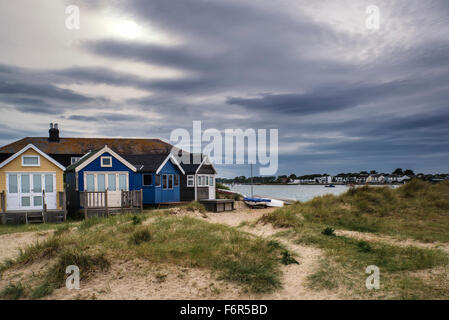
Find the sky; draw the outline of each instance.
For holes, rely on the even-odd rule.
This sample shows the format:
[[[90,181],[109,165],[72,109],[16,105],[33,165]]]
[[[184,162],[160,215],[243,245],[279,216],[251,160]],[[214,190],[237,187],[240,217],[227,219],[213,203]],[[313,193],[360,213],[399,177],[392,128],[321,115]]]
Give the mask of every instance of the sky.
[[[156,137],[169,142],[171,132],[178,127],[192,131],[192,121],[201,120],[203,129],[278,129],[279,149],[279,174],[294,174],[354,172],[373,169],[379,172],[391,172],[398,167],[425,173],[449,172],[449,0],[320,0],[220,0],[149,0],[109,1],[1,0],[0,5],[0,146],[28,136],[47,136],[49,122],[59,123],[61,137]],[[219,177],[249,175],[249,165],[219,166]],[[80,29],[66,28],[66,8],[71,5],[79,7]],[[366,7],[376,5],[380,13],[379,29],[366,28]]]

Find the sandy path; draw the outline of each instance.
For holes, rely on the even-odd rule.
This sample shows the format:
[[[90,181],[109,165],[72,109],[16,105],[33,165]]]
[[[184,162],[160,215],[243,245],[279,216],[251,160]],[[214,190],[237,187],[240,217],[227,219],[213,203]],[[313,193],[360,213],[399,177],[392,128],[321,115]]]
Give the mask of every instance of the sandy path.
[[[385,235],[379,235],[368,233],[354,231],[340,230],[336,230],[336,234],[340,236],[344,236],[360,240],[376,242],[383,242],[394,245],[404,247],[409,246],[413,246],[426,249],[440,249],[445,251],[449,253],[449,244],[445,243],[426,243],[411,239],[407,239],[403,240],[395,238],[391,236]]]
[[[43,241],[49,236],[52,231],[41,231],[37,232],[26,232],[0,235],[0,263],[1,263],[8,259],[12,259],[18,256],[19,252],[19,249],[24,249],[29,246],[39,241]]]
[[[300,264],[292,264],[281,268],[283,274],[282,279],[283,288],[269,294],[249,296],[250,298],[259,299],[305,300],[312,299],[343,299],[343,292],[323,290],[317,291],[313,290],[306,285],[307,277],[315,272],[319,267],[322,256],[321,250],[317,248],[299,245],[285,239],[274,237],[276,233],[284,229],[274,229],[271,224],[261,224],[251,225],[254,223],[266,213],[276,210],[275,208],[259,209],[251,209],[243,207],[240,205],[236,211],[217,213],[209,213],[205,220],[214,223],[224,224],[236,227],[247,221],[247,223],[240,229],[244,231],[263,238],[274,238],[288,248],[288,250],[297,255],[296,258]]]
[[[135,260],[131,261],[114,263],[109,271],[97,274],[95,278],[86,283],[80,282],[80,290],[69,290],[65,287],[55,291],[48,299],[57,300],[77,299],[132,300],[199,299],[233,299],[239,295],[240,288],[236,285],[222,281],[218,281],[213,274],[205,270],[191,268],[187,268],[171,265],[160,265],[150,264],[142,260]]]

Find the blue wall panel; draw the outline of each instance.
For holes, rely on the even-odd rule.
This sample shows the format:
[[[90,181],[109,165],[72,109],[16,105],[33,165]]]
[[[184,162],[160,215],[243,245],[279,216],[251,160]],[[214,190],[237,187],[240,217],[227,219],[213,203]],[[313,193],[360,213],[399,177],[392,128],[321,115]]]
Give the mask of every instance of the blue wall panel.
[[[154,173],[135,173],[115,158],[110,154],[106,152],[97,158],[78,173],[78,185],[80,191],[84,191],[84,172],[128,172],[129,176],[129,190],[143,190],[143,200],[144,204],[156,204],[162,202],[180,202],[180,175],[182,174],[178,167],[174,165],[169,160],[160,171],[161,181],[161,185],[155,188],[155,182],[156,178]],[[171,175],[178,175],[178,186],[174,187],[174,182],[172,189],[164,189],[162,185],[162,174]],[[101,167],[101,156],[112,156],[112,167]],[[153,178],[152,179],[152,186],[143,186],[143,174],[151,174]]]

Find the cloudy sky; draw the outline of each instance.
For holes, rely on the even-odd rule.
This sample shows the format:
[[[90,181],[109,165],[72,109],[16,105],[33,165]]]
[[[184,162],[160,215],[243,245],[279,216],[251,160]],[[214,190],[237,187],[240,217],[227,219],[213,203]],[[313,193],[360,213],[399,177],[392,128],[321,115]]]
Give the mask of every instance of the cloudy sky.
[[[26,136],[46,136],[49,122],[59,122],[62,137],[157,137],[169,141],[171,131],[176,128],[192,129],[192,120],[201,120],[203,128],[279,129],[279,174],[332,173],[367,170],[390,172],[398,167],[411,168],[418,172],[449,172],[449,0],[419,0],[274,0],[150,0],[110,1],[0,0],[0,146]],[[80,8],[80,30],[66,29],[66,7],[75,4]],[[380,30],[369,30],[365,24],[369,4],[380,8]],[[220,176],[249,175],[248,166],[223,167]]]

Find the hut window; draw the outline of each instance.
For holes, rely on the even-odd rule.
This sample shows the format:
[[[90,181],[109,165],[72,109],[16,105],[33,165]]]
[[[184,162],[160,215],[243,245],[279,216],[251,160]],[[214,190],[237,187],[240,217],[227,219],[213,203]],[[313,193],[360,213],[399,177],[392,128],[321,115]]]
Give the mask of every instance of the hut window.
[[[46,174],[45,177],[45,192],[48,193],[53,193],[53,175],[51,174]]]
[[[22,156],[22,166],[40,166],[40,157],[38,156]]]
[[[33,177],[33,193],[41,193],[42,191],[42,175],[40,174],[34,174]]]
[[[163,174],[165,175],[162,175],[162,181],[163,189],[167,189],[167,175]]]
[[[87,174],[86,177],[86,187],[87,185],[86,191],[90,192],[94,192],[95,190],[95,178],[93,174]]]
[[[24,193],[30,193],[30,176],[27,174],[22,174],[21,177],[21,192]]]
[[[150,174],[143,174],[143,186],[151,186],[152,184],[152,175]]]
[[[177,187],[179,186],[179,177],[180,176],[176,175],[174,177],[174,186]]]
[[[101,167],[112,167],[112,157],[108,157],[104,156],[106,157],[101,157]]]
[[[116,191],[116,174],[108,174],[108,190],[111,191]]]
[[[209,186],[213,187],[214,185],[214,177],[212,174],[209,179]]]
[[[169,189],[173,189],[173,175],[168,175],[168,187]]]
[[[16,174],[9,174],[8,177],[9,184],[8,182],[9,189],[8,192],[12,194],[14,194],[18,193],[18,175]]]
[[[190,187],[194,187],[194,176],[192,175],[188,175],[187,178],[187,186]]]
[[[126,183],[126,174],[119,174],[119,190],[121,191],[123,190],[127,190]]]
[[[97,191],[102,192],[106,191],[105,190],[105,185],[106,187],[105,180],[105,175],[103,174],[98,174],[97,177]]]
[[[160,187],[161,183],[161,177],[160,175],[156,175],[155,178],[155,185],[156,187]]]

